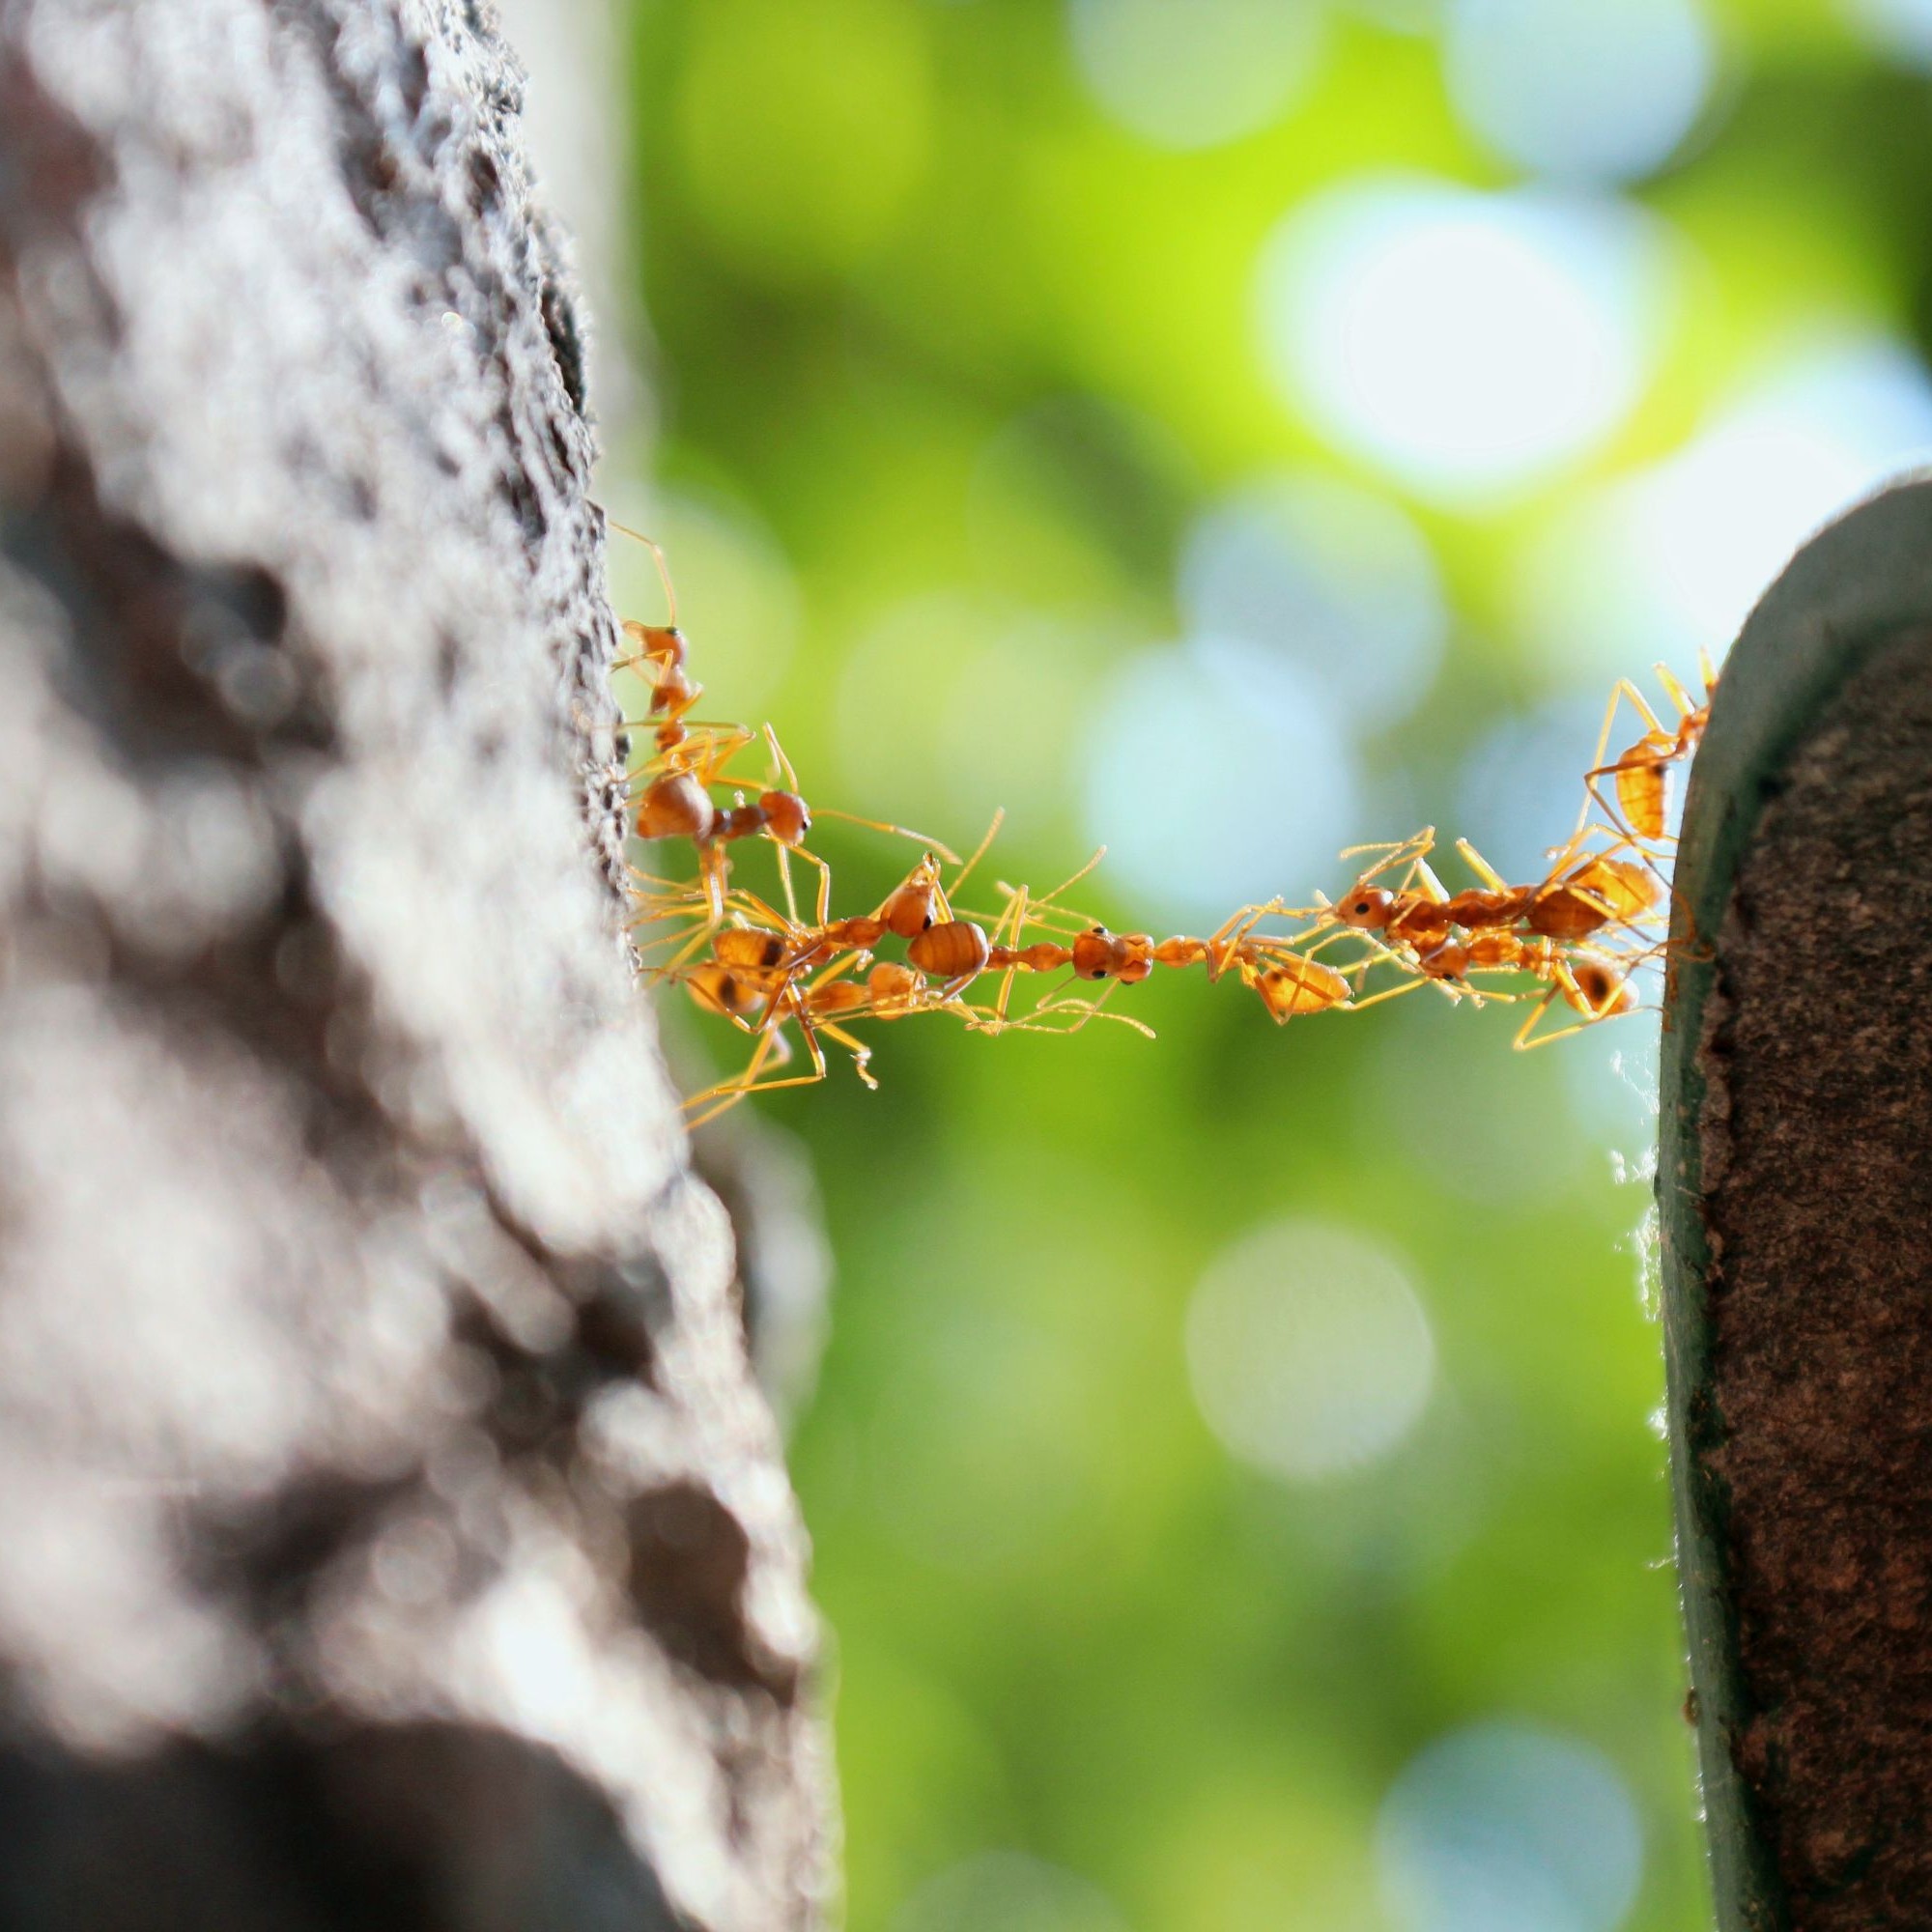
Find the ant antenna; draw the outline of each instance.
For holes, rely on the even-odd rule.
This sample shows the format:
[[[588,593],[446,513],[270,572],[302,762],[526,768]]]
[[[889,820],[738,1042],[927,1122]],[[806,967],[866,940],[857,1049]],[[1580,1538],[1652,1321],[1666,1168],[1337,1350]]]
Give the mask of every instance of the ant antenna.
[[[662,546],[658,541],[618,522],[598,504],[608,526],[645,546],[652,554],[666,592],[668,610],[668,628],[675,629],[677,624],[677,604],[675,590]]]

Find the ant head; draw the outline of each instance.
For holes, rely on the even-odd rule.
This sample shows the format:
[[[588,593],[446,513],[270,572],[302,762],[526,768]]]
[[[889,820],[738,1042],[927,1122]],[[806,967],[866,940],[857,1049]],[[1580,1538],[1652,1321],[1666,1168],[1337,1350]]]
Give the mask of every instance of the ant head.
[[[1074,972],[1080,977],[1097,980],[1106,979],[1119,970],[1121,963],[1117,942],[1104,926],[1096,925],[1076,935],[1071,945],[1071,962]]]
[[[1382,887],[1358,887],[1345,897],[1337,907],[1338,916],[1347,924],[1357,928],[1374,929],[1385,924],[1394,901],[1394,895]]]
[[[809,805],[802,796],[789,791],[768,790],[760,794],[758,804],[765,815],[766,828],[774,838],[786,846],[795,847],[802,843],[810,830],[811,821]]]

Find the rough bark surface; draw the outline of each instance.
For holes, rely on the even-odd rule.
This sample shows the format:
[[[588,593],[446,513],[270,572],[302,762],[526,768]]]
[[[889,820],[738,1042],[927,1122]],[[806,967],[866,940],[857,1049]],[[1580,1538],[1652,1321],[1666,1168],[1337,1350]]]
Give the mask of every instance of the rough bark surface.
[[[1762,1815],[1795,1932],[1921,1926],[1932,1919],[1932,1272],[1925,1248],[1932,1220],[1932,636],[1917,632],[1870,655],[1790,761],[1744,856],[1719,942],[1716,982],[1704,1014],[1703,1209],[1712,1254],[1712,1401],[1722,1422],[1704,1460],[1727,1497],[1731,1578],[1747,1719],[1731,1739],[1734,1757]]]
[[[758,1928],[811,1925],[826,1888],[831,1815],[800,1527],[768,1409],[749,1377],[723,1211],[696,1182],[620,937],[611,651],[574,304],[522,159],[518,70],[478,7],[449,0],[0,0],[0,1922],[11,1928]]]

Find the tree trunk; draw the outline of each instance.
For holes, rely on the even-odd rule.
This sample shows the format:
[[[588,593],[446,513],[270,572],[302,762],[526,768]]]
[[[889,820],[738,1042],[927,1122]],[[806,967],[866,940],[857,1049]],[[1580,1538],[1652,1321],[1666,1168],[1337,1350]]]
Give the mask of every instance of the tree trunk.
[[[829,1884],[831,1808],[800,1528],[768,1409],[749,1377],[723,1212],[688,1173],[676,1108],[624,950],[611,654],[575,302],[522,156],[518,71],[477,6],[428,0],[0,0],[0,1922],[15,1932],[185,1928],[770,1928],[812,1925]]]
[[[1725,668],[1690,785],[1679,861],[1671,986],[1666,998],[1660,1184],[1674,1487],[1719,1925],[1727,1932],[1874,1932],[1932,1921],[1932,483],[1897,485],[1809,543],[1752,615]]]

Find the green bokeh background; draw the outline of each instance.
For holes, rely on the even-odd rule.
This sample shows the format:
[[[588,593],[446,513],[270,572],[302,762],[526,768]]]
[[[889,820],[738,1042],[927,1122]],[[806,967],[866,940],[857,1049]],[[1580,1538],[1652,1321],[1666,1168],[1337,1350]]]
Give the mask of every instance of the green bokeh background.
[[[1448,1731],[1499,1719],[1537,1725],[1598,1750],[1628,1787],[1645,1836],[1632,1927],[1685,1932],[1707,1923],[1659,1434],[1662,1372],[1633,1236],[1648,1196],[1610,1157],[1643,1152],[1642,1109],[1564,1056],[1604,1057],[1597,1039],[1512,1056],[1510,1016],[1423,1001],[1274,1029],[1249,995],[1176,974],[1119,995],[1160,1037],[1097,1026],[1071,1039],[969,1037],[941,1018],[877,1030],[877,1094],[838,1065],[826,1084],[756,1104],[811,1150],[838,1261],[830,1347],[792,1449],[831,1644],[852,1932],[1011,1925],[1086,1932],[1401,1932],[1378,1880],[1378,1809],[1406,1763]],[[1403,501],[1434,545],[1454,612],[1446,658],[1413,712],[1361,753],[1419,811],[1358,833],[1387,838],[1455,810],[1454,773],[1487,728],[1574,687],[1557,639],[1525,639],[1507,615],[1513,558],[1564,504],[1674,449],[1769,345],[1818,322],[1926,336],[1932,142],[1929,86],[1826,5],[1760,0],[1717,14],[1722,70],[1700,125],[1673,161],[1622,192],[1669,220],[1696,256],[1639,402],[1612,436],[1535,488],[1475,509],[1431,504],[1323,438],[1270,385],[1253,328],[1255,257],[1296,198],[1364,170],[1403,167],[1489,187],[1520,178],[1457,118],[1435,38],[1338,11],[1310,88],[1273,127],[1197,153],[1163,152],[1112,122],[1080,81],[1061,8],[1041,0],[654,0],[630,22],[643,294],[661,417],[633,505],[668,543],[708,712],[775,720],[814,801],[904,819],[966,845],[1005,804],[997,870],[1049,883],[1104,836],[1079,810],[1083,725],[1111,667],[1176,633],[1176,551],[1190,516],[1255,473],[1298,465]],[[1387,1247],[1406,1268],[1434,1334],[1436,1378],[1421,1422],[1383,1461],[1317,1484],[1285,1483],[1229,1454],[1191,1391],[1185,1314],[1201,1273],[1234,1240],[1280,1218],[1341,1225]],[[828,828],[841,912],[868,908],[911,856],[888,839]],[[1101,869],[1084,895],[1120,928],[1146,923]],[[620,558],[629,610],[657,609],[647,571]],[[723,1067],[736,1042],[691,1027]]]

